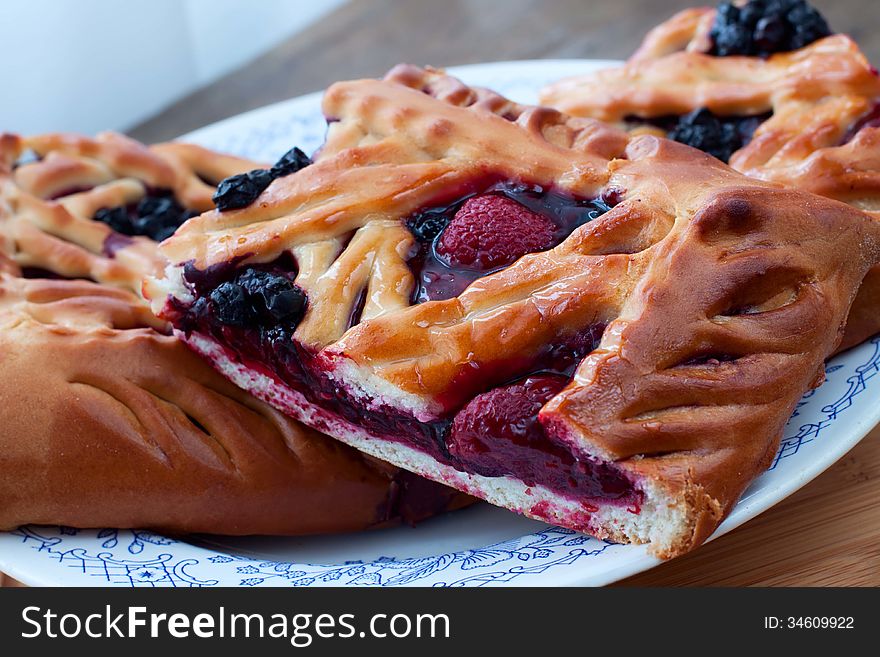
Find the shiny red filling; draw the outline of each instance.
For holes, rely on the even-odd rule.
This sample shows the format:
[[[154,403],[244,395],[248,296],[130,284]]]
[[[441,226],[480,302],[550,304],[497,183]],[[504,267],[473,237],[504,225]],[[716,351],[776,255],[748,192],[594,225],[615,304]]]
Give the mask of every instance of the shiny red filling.
[[[477,396],[462,408],[454,417],[447,443],[450,454],[468,467],[469,471],[489,477],[503,476],[513,472],[528,485],[543,484],[555,490],[566,490],[591,499],[618,499],[632,492],[632,484],[613,466],[589,460],[577,460],[564,445],[557,444],[548,437],[538,419],[540,408],[567,385],[568,377],[545,373],[529,376],[508,385],[499,387]]]

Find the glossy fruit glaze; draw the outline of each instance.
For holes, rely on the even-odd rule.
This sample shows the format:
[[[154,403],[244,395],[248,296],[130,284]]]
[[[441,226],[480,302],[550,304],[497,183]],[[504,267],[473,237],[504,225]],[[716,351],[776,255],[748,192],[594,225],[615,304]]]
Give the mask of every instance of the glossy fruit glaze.
[[[599,217],[610,209],[610,204],[601,199],[577,199],[568,194],[533,185],[518,185],[507,183],[496,183],[480,191],[460,197],[450,203],[421,210],[405,220],[416,239],[416,245],[409,263],[417,282],[413,297],[414,303],[451,298],[458,295],[475,280],[502,269],[526,253],[549,249],[561,242],[580,226]],[[469,257],[456,257],[454,249],[465,241],[459,236],[468,228],[466,222],[483,221],[476,238],[471,230],[472,244],[467,244]],[[483,212],[471,210],[475,202],[483,202]],[[491,211],[505,212],[507,216],[491,217]],[[457,232],[454,240],[449,238],[452,231]],[[482,251],[475,242],[483,244]]]

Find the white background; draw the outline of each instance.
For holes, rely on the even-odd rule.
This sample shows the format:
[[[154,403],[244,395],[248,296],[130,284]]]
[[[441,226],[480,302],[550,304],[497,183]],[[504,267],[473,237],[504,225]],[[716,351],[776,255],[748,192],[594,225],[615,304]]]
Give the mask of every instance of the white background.
[[[0,0],[0,60],[3,70],[0,85],[0,130],[27,134],[63,129],[91,133],[106,129],[123,130],[146,119],[184,95],[241,66],[342,4],[345,0]]]

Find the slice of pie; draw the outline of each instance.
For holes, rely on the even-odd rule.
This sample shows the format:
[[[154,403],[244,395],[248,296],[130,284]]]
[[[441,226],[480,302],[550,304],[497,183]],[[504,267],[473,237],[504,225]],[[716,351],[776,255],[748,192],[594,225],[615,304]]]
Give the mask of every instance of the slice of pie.
[[[833,35],[822,15],[802,0],[753,1],[736,5],[724,1],[718,8],[687,9],[652,30],[625,66],[556,82],[542,91],[542,102],[572,115],[593,117],[618,124],[632,131],[659,134],[707,151],[750,177],[789,185],[841,200],[880,216],[880,77],[852,39],[842,34]],[[870,271],[854,304],[841,349],[852,346],[880,331],[880,267]]]
[[[709,537],[751,480],[769,465],[786,421],[803,393],[823,381],[823,361],[837,347],[858,284],[880,257],[880,226],[867,215],[841,203],[747,178],[696,149],[650,135],[633,137],[590,119],[574,119],[550,109],[519,106],[489,91],[472,89],[438,71],[401,65],[384,79],[337,83],[327,91],[322,106],[330,124],[326,142],[311,164],[272,179],[258,195],[240,183],[242,201],[193,218],[160,247],[170,263],[164,275],[144,284],[157,312],[172,322],[184,340],[235,383],[303,422],[374,456],[526,515],[620,542],[649,543],[654,553],[667,558],[691,549]]]
[[[70,135],[28,140],[45,147],[38,162],[20,163],[23,140],[9,136],[0,139],[7,146],[0,159],[0,250],[0,400],[0,530],[29,523],[87,527],[147,528],[173,533],[262,534],[305,534],[355,531],[401,522],[413,523],[470,502],[466,496],[360,453],[294,421],[229,383],[175,338],[138,295],[141,279],[160,261],[155,240],[116,232],[106,223],[94,220],[94,199],[105,199],[110,211],[142,223],[163,221],[162,217],[138,212],[147,181],[172,182],[155,175],[175,160],[168,153],[206,158],[208,170],[235,172],[241,162],[183,144],[147,148],[114,134],[95,141]],[[210,208],[212,190],[194,197],[184,192],[151,195],[171,214],[177,207]],[[133,191],[124,204],[112,201],[115,186]],[[48,190],[77,190],[47,201],[33,194],[58,195]],[[102,172],[101,178],[78,176],[89,165]]]

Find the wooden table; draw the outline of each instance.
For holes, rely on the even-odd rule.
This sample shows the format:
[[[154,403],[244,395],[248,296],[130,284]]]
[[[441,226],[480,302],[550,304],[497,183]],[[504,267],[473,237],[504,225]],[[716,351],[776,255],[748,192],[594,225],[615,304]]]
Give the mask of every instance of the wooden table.
[[[540,58],[580,58],[625,59],[635,48],[646,31],[681,9],[699,4],[715,4],[716,0],[354,0],[244,68],[178,102],[169,109],[130,131],[133,136],[147,142],[166,140],[228,116],[325,87],[338,80],[380,76],[398,62],[446,66],[491,61]],[[852,35],[875,64],[880,66],[880,10],[876,0],[812,0],[822,11],[832,28]]]
[[[148,142],[162,141],[209,123],[251,109],[324,87],[337,80],[380,75],[399,61],[444,66],[498,60],[538,58],[626,58],[648,29],[680,9],[695,4],[690,0],[397,0],[354,0],[246,67],[185,98],[157,116],[130,131],[133,136]],[[737,530],[689,555],[622,582],[627,585],[880,585],[880,428],[875,431],[835,466],[787,500]],[[875,0],[814,0],[834,29],[852,34],[875,64],[880,63],[880,13]]]

